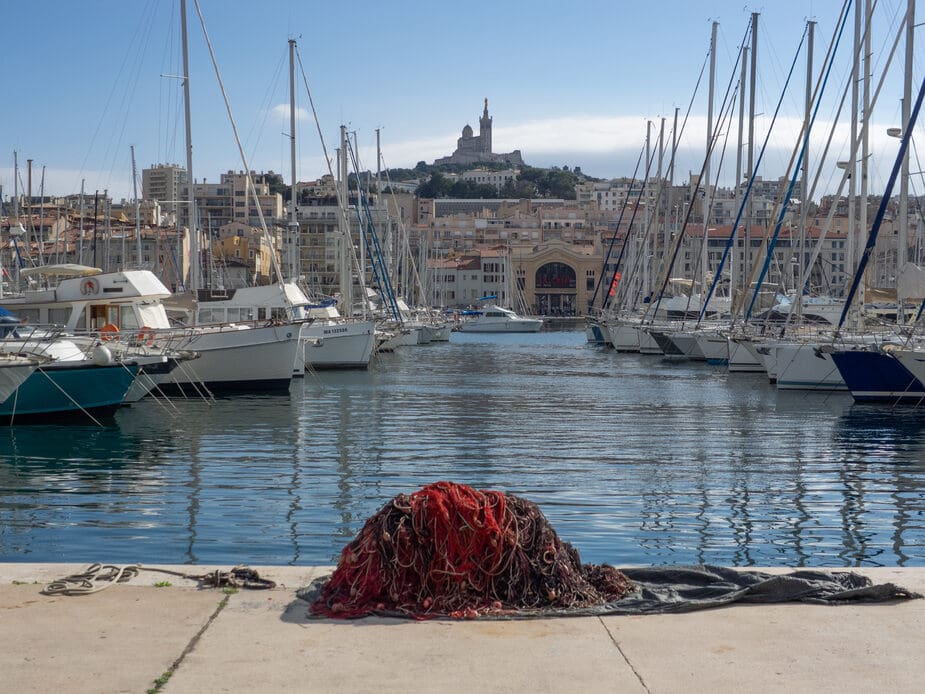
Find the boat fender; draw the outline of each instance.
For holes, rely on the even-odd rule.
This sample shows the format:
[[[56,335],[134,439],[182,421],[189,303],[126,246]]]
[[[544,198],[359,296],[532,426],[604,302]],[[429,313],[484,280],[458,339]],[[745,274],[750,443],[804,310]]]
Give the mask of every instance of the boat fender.
[[[116,339],[119,332],[119,328],[115,325],[111,323],[107,323],[100,328],[100,338],[105,341],[110,341]]]
[[[113,362],[112,352],[104,345],[97,345],[94,350],[92,357],[94,364],[101,366],[111,365]]]
[[[142,326],[136,338],[139,344],[142,344],[150,346],[154,344],[155,336],[154,329],[147,326]]]

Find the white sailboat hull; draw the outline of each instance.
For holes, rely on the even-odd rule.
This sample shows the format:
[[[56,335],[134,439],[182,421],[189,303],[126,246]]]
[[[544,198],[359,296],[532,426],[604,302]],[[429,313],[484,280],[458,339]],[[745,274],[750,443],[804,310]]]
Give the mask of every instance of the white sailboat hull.
[[[694,333],[698,349],[708,363],[714,365],[727,365],[729,358],[729,349],[727,337],[720,333],[707,330]]]
[[[848,390],[846,385],[830,354],[817,349],[817,344],[811,342],[795,343],[780,343],[773,347],[777,366],[776,385],[778,389],[793,390]]]
[[[607,328],[610,335],[612,345],[616,351],[625,352],[640,352],[640,338],[635,324],[616,321],[608,324]]]
[[[304,348],[303,358],[306,368],[321,369],[364,369],[368,367],[375,345],[375,321],[332,321],[330,322],[317,322],[303,326],[302,333]]]
[[[667,335],[678,351],[684,356],[693,360],[703,360],[705,357],[699,348],[695,334],[690,331],[676,331],[674,332],[668,332]]]
[[[643,354],[658,355],[664,354],[663,350],[654,337],[641,325],[636,325],[635,329],[638,335],[639,352]]]
[[[742,340],[734,338],[729,338],[728,351],[729,349],[729,358],[728,367],[729,371],[739,373],[760,372],[764,372],[764,366],[752,351],[748,347],[749,340]]]
[[[433,342],[445,342],[449,341],[452,328],[452,324],[448,323],[443,323],[441,324],[425,324],[424,328],[427,333],[428,341]]]
[[[170,373],[154,377],[159,387],[194,391],[201,382],[211,391],[260,390],[288,389],[292,376],[293,368],[301,343],[299,325],[284,324],[242,329],[238,326],[227,326],[194,329],[177,344],[179,349],[197,351],[200,357],[181,364]]]
[[[39,363],[37,360],[30,360],[20,357],[10,356],[12,357],[6,357],[0,367],[0,403],[5,402],[35,370]]]

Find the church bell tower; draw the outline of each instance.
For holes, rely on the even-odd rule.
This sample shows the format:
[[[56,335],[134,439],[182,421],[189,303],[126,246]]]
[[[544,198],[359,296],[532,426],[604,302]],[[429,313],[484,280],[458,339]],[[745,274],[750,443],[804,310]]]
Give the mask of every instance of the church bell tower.
[[[484,108],[483,113],[479,121],[479,134],[481,149],[483,153],[488,154],[492,153],[492,119],[488,113],[488,98],[484,99]]]

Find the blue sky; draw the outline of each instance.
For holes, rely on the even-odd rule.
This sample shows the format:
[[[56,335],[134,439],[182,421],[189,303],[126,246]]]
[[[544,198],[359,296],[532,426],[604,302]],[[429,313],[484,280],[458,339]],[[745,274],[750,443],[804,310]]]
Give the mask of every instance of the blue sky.
[[[289,179],[287,39],[296,38],[326,143],[333,150],[341,122],[356,132],[365,166],[375,167],[375,128],[382,128],[383,158],[387,166],[408,166],[452,153],[463,125],[477,126],[485,97],[494,121],[494,151],[521,150],[528,165],[575,165],[600,178],[630,175],[643,142],[646,119],[672,118],[676,106],[685,112],[708,50],[711,22],[720,21],[717,52],[717,100],[721,99],[752,10],[761,12],[757,142],[761,142],[808,19],[816,19],[816,65],[820,64],[842,4],[837,0],[780,0],[755,7],[738,0],[568,0],[501,0],[462,3],[410,1],[333,3],[314,0],[199,0],[251,169],[283,172]],[[33,192],[37,195],[43,165],[48,193],[75,193],[85,178],[87,191],[107,189],[117,197],[131,196],[130,144],[135,146],[138,169],[160,162],[185,163],[181,82],[165,75],[181,74],[178,0],[96,0],[86,3],[57,0],[3,3],[4,86],[8,98],[0,122],[0,180],[5,198],[13,194],[13,150],[18,151],[25,182],[25,159],[33,159]],[[195,178],[216,180],[221,172],[242,168],[193,2],[188,0]],[[873,120],[872,141],[877,160],[871,173],[872,189],[888,175],[896,143],[884,135],[887,125],[898,125],[903,47],[901,43]],[[763,173],[771,178],[783,174],[802,111],[804,59],[801,55]],[[326,171],[320,146],[301,78],[297,76],[299,179],[310,181]],[[677,168],[681,179],[699,169],[704,151],[707,78],[696,97]],[[905,7],[905,0],[879,0],[872,44],[879,61]],[[832,93],[840,90],[850,68],[847,46],[852,34],[850,24],[834,71]],[[821,107],[820,122],[830,122],[835,106]],[[719,170],[720,180],[730,181],[734,162]],[[916,57],[913,88],[923,71]]]

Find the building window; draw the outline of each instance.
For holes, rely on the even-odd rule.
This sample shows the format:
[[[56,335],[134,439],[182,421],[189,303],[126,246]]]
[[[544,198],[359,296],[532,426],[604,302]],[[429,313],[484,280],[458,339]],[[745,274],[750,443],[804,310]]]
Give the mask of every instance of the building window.
[[[576,288],[576,278],[575,271],[569,266],[563,263],[555,262],[541,266],[537,271],[535,277],[535,288],[572,289]]]

